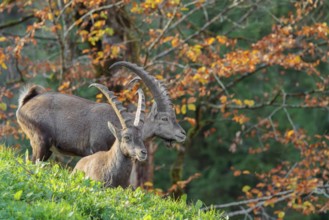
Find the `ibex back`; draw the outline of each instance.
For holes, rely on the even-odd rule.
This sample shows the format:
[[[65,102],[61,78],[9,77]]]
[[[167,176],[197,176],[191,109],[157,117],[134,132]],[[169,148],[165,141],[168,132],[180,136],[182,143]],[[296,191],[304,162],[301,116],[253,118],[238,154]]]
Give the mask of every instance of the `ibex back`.
[[[66,154],[80,156],[86,156],[102,150],[108,150],[115,140],[114,136],[110,133],[107,127],[107,121],[111,121],[114,125],[120,125],[119,120],[114,111],[107,103],[97,103],[75,96],[49,92],[39,93],[43,90],[38,86],[33,86],[27,90],[28,93],[21,96],[26,98],[19,101],[19,107],[17,111],[17,118],[20,125],[29,138],[33,151],[33,161],[38,160],[47,160],[51,155],[50,147],[55,146],[58,151]]]

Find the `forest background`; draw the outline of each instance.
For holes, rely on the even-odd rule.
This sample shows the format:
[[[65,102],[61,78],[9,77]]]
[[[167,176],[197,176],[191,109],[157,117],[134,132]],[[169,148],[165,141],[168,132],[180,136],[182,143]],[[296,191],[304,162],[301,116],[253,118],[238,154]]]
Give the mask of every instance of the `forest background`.
[[[119,60],[126,60],[142,66],[151,74],[166,84],[172,98],[178,119],[189,135],[183,144],[175,144],[173,149],[165,148],[162,140],[156,139],[148,141],[149,160],[142,165],[138,177],[138,184],[151,192],[179,197],[186,192],[189,201],[203,200],[205,210],[211,207],[223,209],[234,219],[246,217],[257,219],[327,219],[329,206],[329,152],[328,148],[329,110],[328,38],[329,0],[199,0],[191,1],[169,0],[122,1],[102,0],[50,0],[42,1],[4,0],[0,5],[0,125],[1,143],[25,153],[26,149],[31,151],[29,142],[18,126],[15,115],[19,90],[29,83],[39,84],[50,90],[79,96],[105,103],[103,97],[87,86],[94,81],[106,85],[117,93],[126,105],[132,102],[134,93],[124,86],[135,76],[127,70],[107,71],[110,65]],[[52,158],[63,164],[73,165],[75,160],[58,156]],[[152,101],[148,92],[148,110]]]

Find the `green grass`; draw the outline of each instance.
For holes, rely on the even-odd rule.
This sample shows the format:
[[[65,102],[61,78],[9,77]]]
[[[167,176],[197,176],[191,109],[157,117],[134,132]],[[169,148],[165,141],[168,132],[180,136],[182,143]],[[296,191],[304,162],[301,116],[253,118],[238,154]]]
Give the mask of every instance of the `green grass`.
[[[118,188],[113,189],[103,188],[101,183],[85,179],[81,173],[71,175],[69,170],[61,168],[59,165],[46,162],[34,164],[28,161],[24,160],[22,156],[17,156],[14,151],[0,145],[0,219],[91,219],[141,219],[146,220],[157,219],[224,219],[221,213],[213,210],[208,212],[203,212],[199,210],[202,205],[200,201],[193,205],[187,205],[185,199],[178,201],[174,201],[170,199],[164,199],[139,189],[135,190]]]

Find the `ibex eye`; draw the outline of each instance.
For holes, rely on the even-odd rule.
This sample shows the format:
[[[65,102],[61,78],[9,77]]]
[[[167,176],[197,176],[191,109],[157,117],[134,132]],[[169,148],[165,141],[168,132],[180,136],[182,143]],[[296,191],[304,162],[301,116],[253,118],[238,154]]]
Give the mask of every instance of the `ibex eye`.
[[[164,117],[163,119],[162,117],[162,121],[168,121],[168,118]]]
[[[128,136],[124,136],[124,139],[126,142],[130,141],[130,137]]]

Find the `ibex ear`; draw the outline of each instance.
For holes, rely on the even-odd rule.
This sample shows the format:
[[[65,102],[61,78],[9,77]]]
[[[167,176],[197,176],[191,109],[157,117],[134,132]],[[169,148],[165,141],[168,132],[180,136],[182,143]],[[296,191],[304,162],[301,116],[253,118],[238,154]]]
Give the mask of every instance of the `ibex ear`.
[[[156,102],[153,102],[153,104],[150,112],[149,113],[148,117],[153,121],[155,118],[158,112],[157,110],[157,106]]]
[[[112,134],[114,135],[117,140],[118,138],[118,131],[117,133],[118,130],[112,123],[108,121],[108,127]]]

